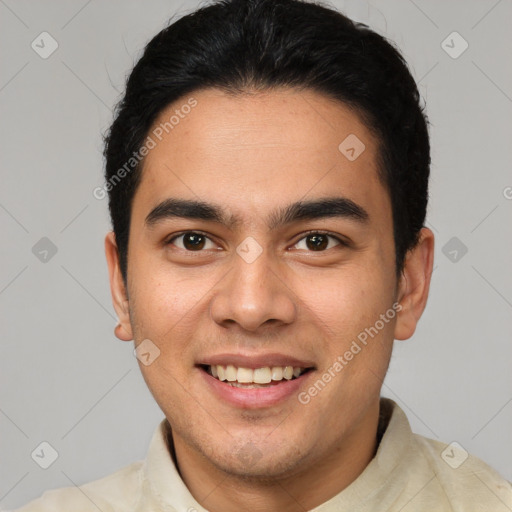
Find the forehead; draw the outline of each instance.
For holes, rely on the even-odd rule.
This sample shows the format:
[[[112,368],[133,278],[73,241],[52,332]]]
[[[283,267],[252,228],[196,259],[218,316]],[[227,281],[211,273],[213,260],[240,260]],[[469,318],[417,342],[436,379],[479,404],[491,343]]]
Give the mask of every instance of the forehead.
[[[299,200],[336,195],[342,195],[373,209],[390,209],[388,195],[378,176],[377,158],[378,142],[358,114],[343,104],[313,91],[302,91],[287,89],[230,95],[215,89],[206,89],[194,93],[175,102],[160,113],[148,135],[154,143],[144,160],[141,182],[134,201],[134,215],[139,207],[146,210],[168,197],[191,198],[222,204],[241,216],[259,215],[273,206]]]

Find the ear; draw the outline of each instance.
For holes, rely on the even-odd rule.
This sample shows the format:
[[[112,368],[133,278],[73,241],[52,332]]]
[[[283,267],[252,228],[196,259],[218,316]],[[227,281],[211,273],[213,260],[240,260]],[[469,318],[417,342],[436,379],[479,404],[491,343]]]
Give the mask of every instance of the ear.
[[[413,334],[416,328],[418,322],[425,308],[428,296],[433,266],[434,252],[434,235],[430,229],[426,228],[421,228],[418,244],[408,252],[405,259],[404,266],[399,282],[397,302],[402,306],[398,313],[394,336],[397,340],[404,340],[410,338]]]
[[[119,254],[114,232],[110,232],[106,235],[105,242],[105,251],[109,272],[110,286],[113,304],[119,319],[119,323],[115,330],[115,334],[121,341],[132,341],[133,335],[130,320],[128,298],[119,264]]]

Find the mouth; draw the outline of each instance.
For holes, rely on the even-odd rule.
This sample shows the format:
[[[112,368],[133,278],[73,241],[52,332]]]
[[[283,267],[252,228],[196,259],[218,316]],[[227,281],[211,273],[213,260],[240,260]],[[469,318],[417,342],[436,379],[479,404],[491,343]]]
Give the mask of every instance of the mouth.
[[[287,382],[296,380],[315,369],[312,367],[288,366],[270,366],[255,368],[238,367],[232,364],[224,365],[219,365],[198,365],[202,370],[215,379],[229,386],[244,389],[266,388],[283,384]]]
[[[224,404],[240,409],[259,409],[280,406],[296,397],[302,388],[306,387],[317,369],[312,360],[299,359],[285,354],[276,353],[258,354],[225,353],[207,356],[195,364],[197,368],[208,393],[211,393],[212,399],[217,400]]]

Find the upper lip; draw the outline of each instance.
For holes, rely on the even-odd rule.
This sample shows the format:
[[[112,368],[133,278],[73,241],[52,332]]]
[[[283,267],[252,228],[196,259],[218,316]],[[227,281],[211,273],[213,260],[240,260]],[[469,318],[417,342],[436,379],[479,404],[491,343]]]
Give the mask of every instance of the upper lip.
[[[202,358],[197,365],[207,365],[212,366],[219,365],[223,366],[232,365],[239,368],[245,368],[254,369],[266,367],[284,367],[288,366],[304,368],[310,368],[314,367],[314,363],[309,360],[303,360],[287,355],[276,353],[261,354],[255,355],[233,354],[224,353],[222,354],[217,354]]]

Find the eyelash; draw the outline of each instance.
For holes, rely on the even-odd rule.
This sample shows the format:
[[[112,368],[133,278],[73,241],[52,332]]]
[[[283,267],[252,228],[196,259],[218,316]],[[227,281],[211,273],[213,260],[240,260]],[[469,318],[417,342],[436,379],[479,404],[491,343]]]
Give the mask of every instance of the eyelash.
[[[302,234],[301,238],[297,240],[294,244],[294,246],[309,236],[314,235],[325,235],[337,241],[340,247],[348,247],[349,243],[338,236],[332,233],[327,231],[317,230],[311,230]],[[189,234],[195,234],[203,236],[212,242],[215,243],[206,233],[199,231],[185,231],[178,234],[173,235],[170,239],[165,242],[165,245],[171,245],[174,241],[183,236]],[[201,250],[195,251],[190,251],[185,249],[185,251],[192,253],[195,252],[205,252]],[[326,250],[317,252],[326,252],[327,248]],[[311,252],[316,252],[314,251],[308,251]]]

